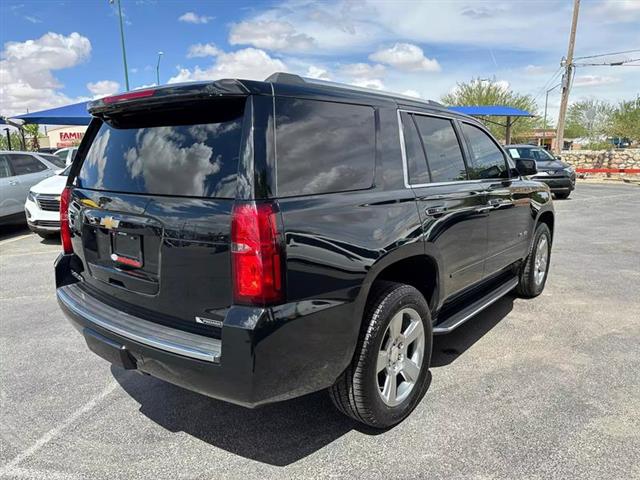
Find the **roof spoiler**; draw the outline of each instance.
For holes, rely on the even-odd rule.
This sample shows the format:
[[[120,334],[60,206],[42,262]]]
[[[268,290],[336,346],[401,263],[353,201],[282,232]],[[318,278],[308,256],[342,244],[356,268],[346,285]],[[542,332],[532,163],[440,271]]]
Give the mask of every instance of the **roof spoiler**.
[[[154,88],[135,90],[120,94],[103,98],[89,103],[87,107],[90,114],[97,116],[111,113],[133,105],[140,104],[146,107],[158,104],[166,104],[191,100],[206,99],[223,96],[245,96],[249,94],[249,90],[241,81],[233,79],[225,79],[217,81],[180,83]]]

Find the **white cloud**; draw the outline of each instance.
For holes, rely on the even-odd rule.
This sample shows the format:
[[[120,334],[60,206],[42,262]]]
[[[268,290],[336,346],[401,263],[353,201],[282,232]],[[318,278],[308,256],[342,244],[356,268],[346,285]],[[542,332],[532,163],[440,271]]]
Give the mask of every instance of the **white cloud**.
[[[421,97],[420,93],[415,90],[411,89],[409,89],[402,92],[401,91],[402,95],[408,96],[415,97],[420,99]]]
[[[248,48],[229,53],[223,52],[219,53],[214,63],[208,68],[203,68],[196,66],[193,70],[185,68],[180,68],[178,74],[170,79],[168,83],[226,78],[237,78],[263,80],[274,72],[287,70],[287,66],[280,60],[272,57],[262,50],[253,48]]]
[[[373,79],[364,78],[360,79],[356,79],[348,83],[355,86],[372,89],[381,90],[385,89],[383,82],[379,79]]]
[[[91,43],[89,39],[75,32],[67,36],[50,32],[37,39],[20,42],[6,42],[1,54],[0,67],[0,111],[4,115],[12,115],[23,113],[28,109],[32,111],[71,103],[72,99],[58,90],[63,86],[53,75],[52,71],[73,67],[87,60],[91,52]]]
[[[204,44],[200,43],[189,46],[187,58],[198,58],[211,56],[214,57],[220,54],[221,50],[211,43]]]
[[[243,44],[270,50],[293,51],[305,51],[311,49],[315,43],[313,38],[303,33],[298,33],[291,23],[274,20],[254,20],[252,21],[245,21],[232,25],[229,37],[229,43],[233,45]]]
[[[305,76],[312,78],[326,80],[330,80],[331,78],[327,70],[313,65],[310,65],[307,70]]]
[[[532,75],[539,75],[544,74],[548,72],[548,69],[542,66],[529,64],[530,65],[525,66],[524,69],[525,73]]]
[[[408,71],[420,71],[439,72],[441,68],[437,60],[425,57],[423,50],[416,45],[408,43],[395,43],[392,47],[379,50],[369,56],[370,60],[390,65],[398,69]]]
[[[592,75],[582,75],[574,77],[573,85],[576,87],[589,87],[605,85],[615,83],[620,81],[620,79],[615,77],[610,76]]]
[[[367,78],[380,76],[385,73],[385,66],[378,64],[373,65],[366,63],[355,63],[351,64],[345,64],[340,67],[340,73],[347,76],[352,77],[363,77]]]
[[[186,12],[178,18],[179,21],[187,23],[196,24],[206,24],[215,18],[211,16],[199,15],[194,12]]]
[[[102,80],[100,81],[87,83],[87,88],[96,98],[100,98],[105,96],[112,95],[118,92],[120,88],[120,84],[118,82],[110,80]]]
[[[633,22],[640,21],[640,2],[637,0],[607,0],[596,6],[596,11],[600,12],[604,22],[609,22],[613,21],[620,22]]]

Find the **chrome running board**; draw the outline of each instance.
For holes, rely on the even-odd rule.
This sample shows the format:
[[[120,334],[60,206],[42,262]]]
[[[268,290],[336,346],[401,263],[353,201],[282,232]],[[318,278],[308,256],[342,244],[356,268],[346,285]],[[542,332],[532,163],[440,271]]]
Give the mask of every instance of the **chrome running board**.
[[[433,334],[436,335],[449,333],[486,308],[504,296],[517,286],[518,282],[518,278],[511,278],[491,292],[477,300],[433,327]]]

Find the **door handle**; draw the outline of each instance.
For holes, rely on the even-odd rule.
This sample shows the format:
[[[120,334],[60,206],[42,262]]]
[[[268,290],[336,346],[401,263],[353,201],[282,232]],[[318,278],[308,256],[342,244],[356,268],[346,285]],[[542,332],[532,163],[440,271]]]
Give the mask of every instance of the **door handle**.
[[[490,199],[486,204],[495,208],[501,208],[499,207],[509,206],[513,205],[513,201],[500,198],[495,198],[497,199]]]
[[[18,181],[13,180],[8,183],[13,186],[18,185]]]
[[[442,215],[446,212],[447,208],[446,206],[442,205],[439,206],[429,207],[425,209],[425,213],[430,216],[438,216]]]

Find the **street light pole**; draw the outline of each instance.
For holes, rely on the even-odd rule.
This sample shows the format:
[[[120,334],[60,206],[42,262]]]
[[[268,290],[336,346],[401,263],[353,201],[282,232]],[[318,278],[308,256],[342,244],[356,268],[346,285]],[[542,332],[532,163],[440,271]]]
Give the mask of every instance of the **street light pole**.
[[[159,71],[160,67],[160,61],[163,54],[163,52],[159,50],[158,55],[156,70],[156,85],[160,85],[160,75]]]
[[[129,91],[130,90],[129,83],[127,62],[126,55],[125,43],[123,23],[123,19],[121,5],[121,0],[109,0],[109,3],[112,4],[117,1],[118,8],[119,22],[121,42],[123,62],[124,65],[125,81],[126,90]]]
[[[11,144],[10,133],[10,129],[8,128],[4,128],[4,129],[6,133],[7,140],[8,146],[8,150],[11,151],[12,149]]]
[[[547,121],[547,115],[548,99],[549,93],[562,84],[558,84],[553,87],[547,90],[546,92],[545,103],[544,111],[543,130],[542,138],[543,148],[544,146],[546,137]]]

